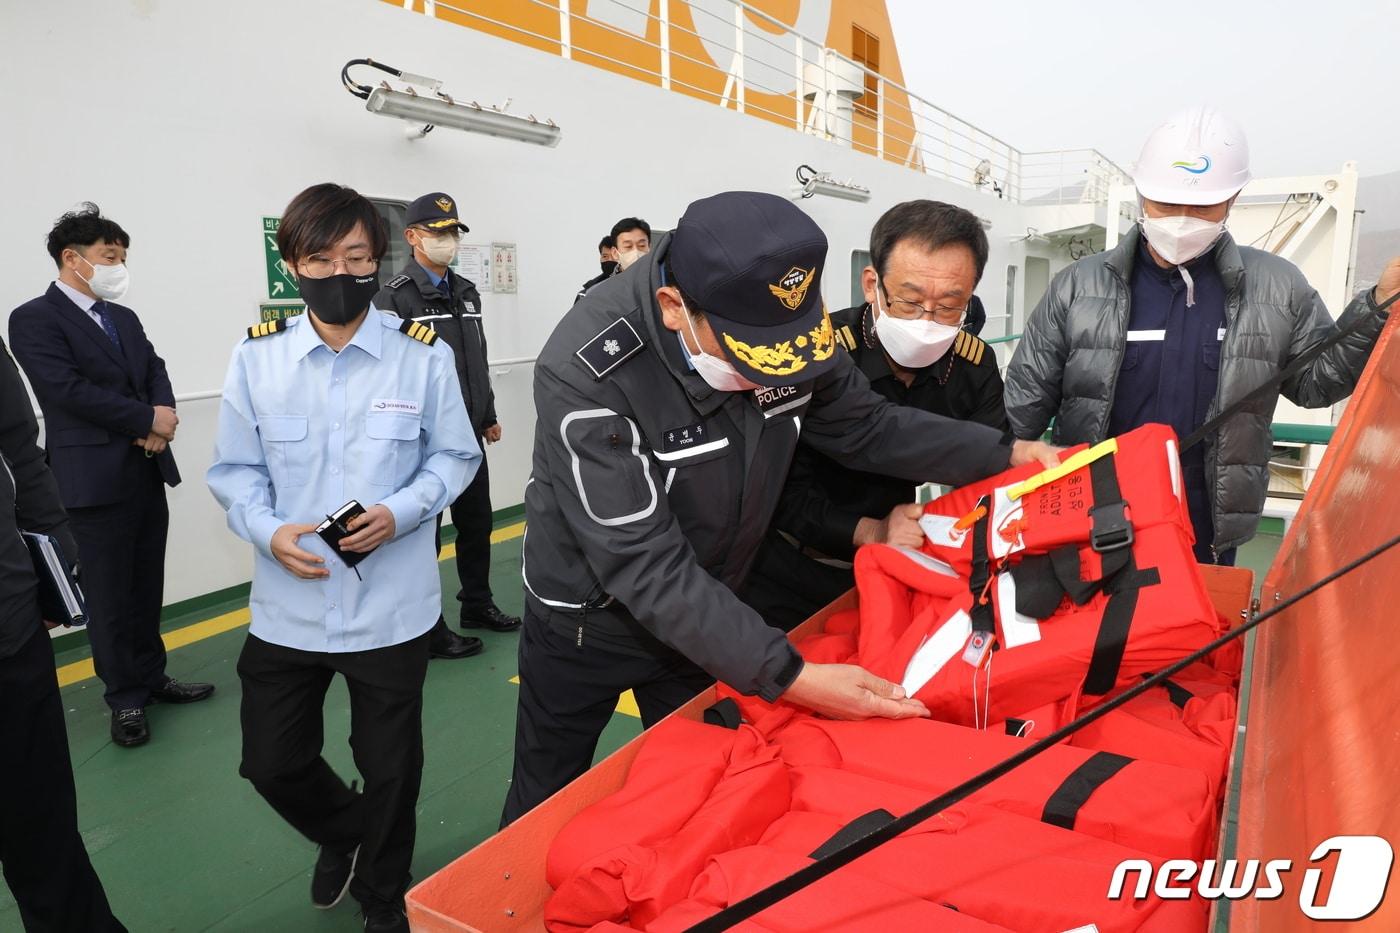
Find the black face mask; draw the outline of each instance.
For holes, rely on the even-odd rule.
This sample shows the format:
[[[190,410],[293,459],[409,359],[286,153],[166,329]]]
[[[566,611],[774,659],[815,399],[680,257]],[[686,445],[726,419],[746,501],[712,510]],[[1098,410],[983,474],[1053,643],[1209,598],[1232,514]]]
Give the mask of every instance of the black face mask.
[[[322,279],[314,279],[303,276],[298,281],[299,289],[311,312],[323,323],[329,325],[343,325],[357,318],[367,310],[380,287],[377,272],[367,276],[359,277],[346,274],[338,274]]]
[[[606,276],[610,276],[616,273],[619,266],[618,261],[600,261],[602,274]]]

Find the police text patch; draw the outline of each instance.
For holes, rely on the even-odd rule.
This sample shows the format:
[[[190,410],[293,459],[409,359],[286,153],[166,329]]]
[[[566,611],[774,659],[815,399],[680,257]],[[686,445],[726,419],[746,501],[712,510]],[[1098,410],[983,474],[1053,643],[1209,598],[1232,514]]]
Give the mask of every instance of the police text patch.
[[[592,372],[596,379],[601,379],[643,347],[643,341],[629,322],[619,318],[576,351],[576,355]]]
[[[766,419],[800,407],[812,399],[811,383],[794,386],[774,387],[765,387],[754,390],[754,399]]]

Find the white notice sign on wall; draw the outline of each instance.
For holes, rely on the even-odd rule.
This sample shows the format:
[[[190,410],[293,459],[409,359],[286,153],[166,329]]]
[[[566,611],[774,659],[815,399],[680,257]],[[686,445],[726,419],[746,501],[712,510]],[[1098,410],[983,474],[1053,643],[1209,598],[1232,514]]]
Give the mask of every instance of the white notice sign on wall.
[[[480,293],[492,292],[491,260],[493,248],[489,245],[460,243],[458,247],[457,255],[454,265],[454,271],[475,284]]]
[[[517,293],[518,279],[516,245],[512,243],[493,243],[491,249],[492,290],[501,293]]]

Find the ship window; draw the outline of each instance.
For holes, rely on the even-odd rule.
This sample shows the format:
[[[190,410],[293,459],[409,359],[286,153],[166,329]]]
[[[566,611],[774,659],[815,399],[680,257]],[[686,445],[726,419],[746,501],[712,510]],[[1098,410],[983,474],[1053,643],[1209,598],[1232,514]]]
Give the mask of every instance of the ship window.
[[[863,270],[871,264],[871,254],[864,250],[853,250],[851,256],[851,267],[850,290],[851,297],[850,306],[854,307],[863,305],[865,301],[862,283]]]
[[[389,249],[381,264],[380,272],[381,282],[386,282],[404,268],[412,257],[412,251],[403,236],[403,232],[406,227],[407,201],[371,197],[369,199],[385,222]]]
[[[879,105],[878,101],[879,39],[872,34],[853,23],[852,56],[853,61],[866,67],[870,71],[865,76],[865,93],[854,100],[855,112],[874,117]]]

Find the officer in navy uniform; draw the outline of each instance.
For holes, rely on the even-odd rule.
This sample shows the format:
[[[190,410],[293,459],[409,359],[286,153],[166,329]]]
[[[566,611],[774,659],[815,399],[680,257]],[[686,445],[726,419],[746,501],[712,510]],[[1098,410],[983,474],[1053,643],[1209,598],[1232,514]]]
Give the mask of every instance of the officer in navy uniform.
[[[871,234],[871,263],[861,274],[866,303],[831,315],[836,338],[877,393],[893,403],[1006,431],[1010,428],[1003,404],[1003,386],[993,349],[965,329],[980,305],[973,292],[986,265],[990,244],[977,216],[958,206],[930,200],[915,200],[895,205],[878,220]],[[855,585],[851,562],[858,546],[877,542],[918,548],[922,542],[914,483],[896,476],[863,471],[802,444],[797,451],[774,521],[740,597],[773,625],[788,631]]]
[[[88,632],[96,672],[105,684],[104,698],[111,709],[111,738],[123,748],[144,744],[151,737],[145,707],[151,702],[190,703],[210,697],[213,684],[178,682],[166,673],[166,651],[159,632],[169,514],[164,487],[177,485],[181,479],[170,445],[178,423],[173,390],[165,367],[134,311],[118,303],[127,291],[126,251],[131,240],[125,231],[90,204],[59,219],[48,235],[47,248],[59,272],[45,294],[16,308],[10,319],[11,344],[44,413],[48,455],[81,555],[90,618]]]
[[[1016,442],[996,429],[890,404],[873,391],[838,345],[820,293],[827,239],[811,219],[784,197],[732,191],[695,202],[648,256],[583,298],[566,313],[538,357],[534,389],[537,414],[533,471],[525,492],[528,527],[521,572],[527,593],[519,656],[520,685],[513,776],[502,819],[508,824],[586,770],[621,691],[634,689],[645,726],[655,723],[716,678],[747,694],[786,699],[836,718],[919,716],[928,712],[896,686],[853,665],[805,664],[783,635],[735,596],[770,525],[798,439],[856,468],[963,485],[1024,462],[1057,463],[1054,449],[1037,442]]]
[[[0,519],[0,709],[0,746],[6,754],[0,769],[0,863],[25,929],[64,933],[125,933],[125,927],[113,916],[101,883],[89,860],[78,826],[75,785],[51,640],[41,616],[37,580],[31,557],[18,532],[24,530],[52,535],[70,561],[78,563],[78,549],[61,503],[58,485],[37,443],[38,427],[16,365],[0,341]]]
[[[377,308],[432,328],[453,351],[458,377],[472,424],[484,446],[500,440],[502,429],[496,417],[482,319],[482,301],[474,283],[451,270],[460,237],[469,228],[460,221],[455,200],[443,192],[434,192],[418,198],[408,206],[404,236],[413,249],[413,258],[373,299]],[[484,628],[498,632],[517,631],[521,620],[503,613],[495,604],[489,581],[492,512],[487,464],[484,455],[473,483],[449,506],[456,533],[456,566],[461,587],[459,595],[462,628]],[[483,649],[481,638],[457,636],[441,618],[432,634],[429,647],[434,658],[457,658],[479,654]]]

